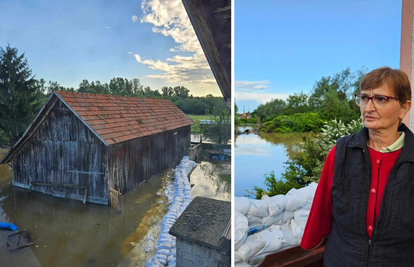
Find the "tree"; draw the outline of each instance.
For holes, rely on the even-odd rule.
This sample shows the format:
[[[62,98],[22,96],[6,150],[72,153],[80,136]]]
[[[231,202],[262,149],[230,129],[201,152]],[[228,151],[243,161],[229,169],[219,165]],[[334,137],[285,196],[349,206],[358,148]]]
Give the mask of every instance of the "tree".
[[[223,99],[212,110],[210,114],[210,119],[212,122],[211,124],[203,125],[203,133],[207,138],[216,143],[221,144],[226,144],[230,140],[231,136],[231,118],[230,111],[227,106]]]
[[[42,97],[41,87],[36,86],[35,80],[24,54],[18,55],[18,48],[13,48],[7,45],[6,49],[0,48],[0,117],[1,127],[12,143],[17,141],[32,120],[43,104]]]

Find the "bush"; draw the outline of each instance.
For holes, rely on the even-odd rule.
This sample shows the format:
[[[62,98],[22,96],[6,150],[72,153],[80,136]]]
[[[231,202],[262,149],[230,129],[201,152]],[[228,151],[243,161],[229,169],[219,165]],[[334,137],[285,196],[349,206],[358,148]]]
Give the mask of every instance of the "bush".
[[[277,132],[285,133],[294,132],[320,132],[322,126],[324,122],[320,117],[318,113],[314,113],[308,112],[310,113],[299,113],[292,115],[287,116],[283,115],[275,117],[272,121],[265,122],[260,132],[268,132],[266,133]]]
[[[340,120],[334,120],[327,123],[322,127],[322,133],[315,138],[310,138],[302,137],[303,142],[298,144],[293,147],[293,152],[286,163],[287,167],[278,181],[272,171],[269,175],[265,175],[265,180],[266,190],[258,187],[254,187],[254,193],[259,200],[263,194],[271,196],[279,194],[286,194],[290,189],[303,187],[312,182],[317,182],[319,181],[323,166],[327,155],[338,139],[344,136],[358,132],[363,126],[362,121],[352,121],[346,125]]]

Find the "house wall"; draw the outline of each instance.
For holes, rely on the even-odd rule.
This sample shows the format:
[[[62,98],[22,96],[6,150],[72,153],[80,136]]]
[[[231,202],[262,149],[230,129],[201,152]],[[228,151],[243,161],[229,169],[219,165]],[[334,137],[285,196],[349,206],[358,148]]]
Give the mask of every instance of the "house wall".
[[[88,185],[87,201],[102,204],[108,204],[107,174],[105,166],[106,162],[106,147],[61,101],[57,101],[52,110],[27,142],[19,151],[13,159],[13,185],[26,188],[30,188],[30,183],[35,182],[78,185]],[[61,197],[65,197],[65,189],[61,187],[43,186],[33,186],[32,190],[38,191],[55,196]],[[71,199],[83,200],[84,196],[84,189],[67,189],[67,197]]]
[[[122,143],[112,145],[108,147],[108,179],[109,186],[121,191],[124,194],[135,188],[140,184],[148,180],[153,176],[161,172],[171,165],[177,163],[187,152],[190,146],[191,130],[190,125],[178,129],[145,137]]]

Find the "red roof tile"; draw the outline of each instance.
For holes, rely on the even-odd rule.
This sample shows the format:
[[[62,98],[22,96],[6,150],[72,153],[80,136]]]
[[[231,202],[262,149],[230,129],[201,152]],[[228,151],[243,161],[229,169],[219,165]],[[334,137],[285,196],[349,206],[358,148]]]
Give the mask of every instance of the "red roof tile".
[[[193,123],[191,119],[169,100],[163,99],[156,99],[114,96],[110,95],[97,95],[69,92],[63,92],[57,91],[56,94],[74,110],[78,116],[106,142],[110,144],[126,141],[165,131],[171,130],[189,125]]]

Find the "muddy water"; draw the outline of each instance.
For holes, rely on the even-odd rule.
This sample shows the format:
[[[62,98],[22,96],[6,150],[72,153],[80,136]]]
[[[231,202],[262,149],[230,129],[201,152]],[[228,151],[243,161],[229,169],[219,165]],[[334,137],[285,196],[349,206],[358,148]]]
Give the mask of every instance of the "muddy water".
[[[218,161],[212,162],[202,161],[193,171],[190,176],[190,184],[192,185],[191,194],[192,198],[199,196],[220,200],[231,201],[231,169],[230,160],[224,161]]]
[[[22,190],[11,185],[11,171],[7,165],[0,165],[0,218],[2,222],[11,222],[15,224],[21,229],[28,229],[32,235],[35,243],[30,248],[42,266],[116,266],[134,247],[147,233],[150,229],[160,221],[167,210],[167,201],[163,194],[163,187],[167,180],[172,180],[173,175],[170,169],[130,192],[123,197],[123,213],[119,214],[109,206],[99,205],[70,200],[66,200],[45,195],[35,192],[29,194],[27,190]],[[0,247],[0,257],[6,253],[9,253],[5,247]]]

